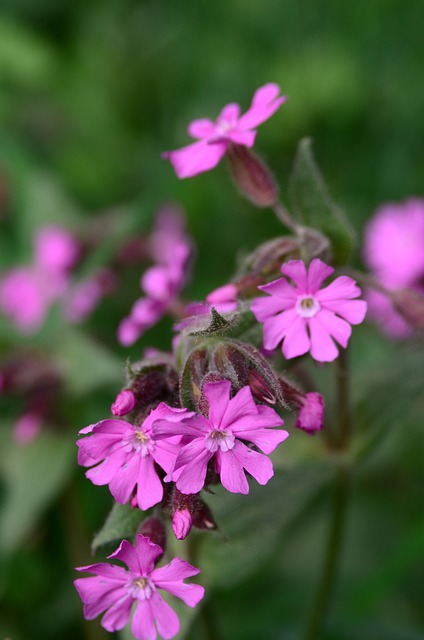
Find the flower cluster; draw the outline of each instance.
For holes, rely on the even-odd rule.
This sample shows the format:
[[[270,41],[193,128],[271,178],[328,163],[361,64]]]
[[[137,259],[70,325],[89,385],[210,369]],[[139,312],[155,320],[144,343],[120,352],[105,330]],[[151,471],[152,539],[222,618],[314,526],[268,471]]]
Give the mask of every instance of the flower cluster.
[[[80,568],[95,575],[74,582],[84,603],[84,615],[90,619],[104,612],[101,624],[111,632],[126,626],[134,601],[137,605],[132,620],[132,633],[137,640],[154,640],[157,631],[162,638],[173,638],[180,625],[174,611],[162,600],[157,589],[164,589],[194,607],[204,595],[202,586],[183,584],[183,579],[195,575],[199,570],[177,558],[161,568],[155,566],[165,550],[166,535],[161,518],[170,518],[176,540],[183,540],[193,528],[211,530],[217,527],[212,511],[200,493],[219,483],[230,493],[249,494],[249,479],[265,486],[275,474],[270,456],[289,435],[281,412],[295,409],[297,428],[313,435],[324,427],[324,397],[314,389],[303,392],[268,358],[280,343],[286,362],[309,353],[317,362],[330,362],[338,356],[337,343],[346,349],[351,333],[351,325],[361,324],[368,308],[355,281],[342,274],[326,286],[322,286],[335,270],[315,253],[301,261],[310,245],[301,243],[312,235],[291,222],[287,227],[296,234],[260,246],[242,267],[237,279],[212,291],[203,302],[186,305],[179,298],[187,279],[192,249],[180,215],[166,210],[158,219],[149,241],[149,252],[155,264],[144,273],[140,284],[145,295],[136,301],[129,316],[122,320],[117,334],[122,345],[130,346],[168,311],[179,317],[171,355],[150,350],[138,364],[127,366],[127,381],[111,406],[113,416],[80,430],[78,462],[88,469],[85,476],[96,485],[107,485],[116,502],[140,509],[140,525],[134,548],[126,539],[111,557],[123,561],[129,570],[114,565],[96,564]],[[277,85],[269,83],[256,91],[250,109],[242,116],[237,104],[226,105],[215,122],[200,119],[190,124],[189,132],[198,141],[182,149],[165,153],[181,179],[213,168],[227,152],[234,178],[241,192],[258,207],[275,206],[278,191],[266,166],[248,150],[254,145],[257,126],[269,118],[285,102]],[[257,342],[259,323],[263,323],[263,350]],[[155,518],[142,514],[155,506]],[[280,219],[291,220],[285,212]],[[258,289],[267,295],[258,298]],[[326,249],[328,242],[318,244]],[[230,332],[236,326],[236,337]],[[280,270],[284,277],[276,279]]]
[[[157,323],[177,302],[180,294],[188,279],[192,245],[190,240],[185,232],[183,219],[179,211],[172,209],[165,209],[157,215],[155,227],[150,238],[150,251],[155,264],[144,273],[141,279],[140,286],[146,295],[138,299],[134,304],[128,317],[124,318],[121,322],[118,329],[118,339],[123,346],[130,346],[149,328]]]
[[[419,294],[424,294],[424,201],[417,198],[399,204],[386,204],[379,208],[365,229],[364,260],[376,281],[382,285],[382,290],[368,289],[367,296],[371,316],[377,320],[385,333],[395,338],[404,338],[411,334],[411,326],[404,317],[397,312],[393,304],[396,300],[395,294],[391,299],[390,293],[410,289]],[[410,306],[413,299],[408,299]]]

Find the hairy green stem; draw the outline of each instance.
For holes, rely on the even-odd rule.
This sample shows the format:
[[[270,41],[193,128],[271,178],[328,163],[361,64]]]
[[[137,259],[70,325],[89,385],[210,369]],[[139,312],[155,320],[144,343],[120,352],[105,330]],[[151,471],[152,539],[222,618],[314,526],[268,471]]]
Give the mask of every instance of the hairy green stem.
[[[337,467],[334,479],[333,495],[328,533],[321,572],[316,593],[306,619],[302,640],[319,640],[323,624],[333,596],[336,582],[343,540],[349,496],[350,478],[350,463],[343,454],[348,450],[351,434],[351,424],[349,394],[349,382],[347,360],[347,351],[342,351],[336,363],[337,413],[337,438],[335,444],[340,454],[337,459]]]

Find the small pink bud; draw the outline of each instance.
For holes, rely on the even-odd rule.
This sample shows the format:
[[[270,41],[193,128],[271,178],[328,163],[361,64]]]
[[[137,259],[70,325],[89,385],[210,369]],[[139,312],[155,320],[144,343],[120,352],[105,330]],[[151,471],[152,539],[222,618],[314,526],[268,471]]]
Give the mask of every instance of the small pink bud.
[[[42,426],[42,421],[40,416],[34,413],[27,412],[20,417],[16,423],[13,432],[13,439],[17,444],[22,445],[30,444],[36,437]]]
[[[228,149],[228,157],[232,176],[236,186],[242,194],[255,205],[262,208],[271,207],[276,204],[278,197],[278,187],[269,169],[263,161],[245,147],[237,144],[231,144]]]
[[[303,396],[303,397],[295,426],[306,431],[310,434],[313,435],[315,431],[318,431],[322,429],[324,425],[324,399],[322,395],[316,392],[310,392]]]
[[[186,538],[190,531],[192,527],[193,520],[191,515],[189,509],[184,509],[175,511],[173,516],[172,523],[172,528],[175,536],[177,540],[182,540]]]
[[[136,405],[136,399],[133,392],[129,389],[123,389],[117,396],[114,402],[111,407],[111,411],[113,415],[118,416],[123,416],[129,413],[133,410]]]

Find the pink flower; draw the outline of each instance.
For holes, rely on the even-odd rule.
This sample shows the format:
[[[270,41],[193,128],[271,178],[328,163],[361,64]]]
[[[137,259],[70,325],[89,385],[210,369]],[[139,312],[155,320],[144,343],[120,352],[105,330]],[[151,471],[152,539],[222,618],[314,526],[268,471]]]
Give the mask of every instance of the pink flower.
[[[386,204],[379,208],[365,229],[364,250],[364,261],[378,280],[385,286],[390,289],[407,287],[421,279],[424,275],[424,201],[419,199],[410,199],[400,204]]]
[[[177,540],[182,540],[186,538],[192,528],[193,520],[192,516],[188,508],[184,508],[186,509],[177,510],[174,512],[172,520],[172,529]]]
[[[21,415],[15,424],[12,435],[13,439],[17,444],[22,445],[30,444],[36,437],[41,429],[43,424],[43,420],[42,416],[34,412],[29,411]]]
[[[264,349],[271,351],[283,340],[282,353],[288,359],[310,352],[312,357],[317,361],[326,362],[334,360],[339,354],[334,339],[345,349],[351,334],[351,324],[360,324],[364,319],[367,307],[366,301],[355,300],[361,293],[354,280],[346,276],[340,276],[325,288],[320,289],[322,282],[335,270],[317,258],[311,261],[308,271],[303,261],[290,261],[282,265],[281,272],[293,281],[294,287],[284,277],[258,288],[271,296],[267,298],[258,298],[253,301],[251,309],[257,320],[264,323]]]
[[[77,441],[79,449],[78,461],[81,466],[92,467],[85,475],[96,485],[108,485],[113,496],[117,502],[124,504],[129,501],[136,489],[136,500],[140,509],[145,510],[161,501],[163,497],[163,487],[155,466],[155,462],[166,472],[170,472],[178,452],[178,438],[173,438],[165,442],[157,441],[152,430],[153,423],[159,419],[172,423],[180,421],[185,417],[192,415],[184,409],[173,409],[162,403],[152,411],[140,426],[135,426],[123,420],[113,419],[103,420],[80,431],[80,434],[88,434],[88,436]]]
[[[407,288],[412,289],[419,293],[424,293],[423,279],[424,275],[424,201],[416,198],[400,204],[386,204],[379,208],[365,229],[364,250],[364,261],[371,271],[373,277],[389,291]],[[380,291],[369,289],[366,295],[369,307],[370,316],[376,320],[386,335],[397,339],[407,338],[412,332],[411,326],[395,309],[389,296]]]
[[[295,426],[311,434],[311,435],[323,428],[324,424],[324,411],[325,405],[323,396],[316,392],[309,392],[304,395],[299,394],[299,401],[300,407]]]
[[[183,219],[180,213],[172,209],[168,208],[159,212],[150,240],[151,253],[156,263],[143,274],[140,285],[146,296],[136,300],[128,316],[122,320],[118,328],[118,340],[124,346],[130,346],[148,329],[153,326],[173,307],[188,279],[192,247],[191,241],[185,233]]]
[[[280,89],[277,84],[269,83],[258,89],[254,94],[251,106],[245,114],[240,116],[240,108],[238,104],[232,103],[223,108],[215,123],[208,119],[195,120],[188,126],[188,134],[199,141],[178,150],[166,152],[161,156],[169,159],[173,166],[178,178],[186,178],[214,168],[225,154],[231,143],[248,147],[252,147],[255,140],[257,126],[268,120],[287,98],[280,96]]]
[[[69,284],[69,270],[77,258],[78,254],[78,246],[75,240],[69,233],[62,229],[54,227],[46,227],[39,230],[34,241],[34,257],[33,264],[10,269],[0,281],[0,310],[13,321],[19,331],[29,334],[35,333],[41,326],[52,303],[63,295]]]
[[[186,584],[184,580],[197,574],[201,571],[179,558],[174,558],[169,564],[155,569],[155,562],[163,553],[162,548],[143,535],[137,535],[135,546],[123,539],[117,550],[108,558],[116,558],[127,565],[128,570],[116,564],[100,563],[77,568],[77,570],[93,573],[93,577],[82,578],[75,580],[74,584],[84,604],[84,617],[89,620],[96,618],[99,614],[104,613],[101,623],[106,630],[112,632],[122,629],[128,623],[134,601],[136,606],[131,625],[131,630],[135,640],[156,640],[156,627],[160,637],[166,639],[173,638],[179,631],[179,620],[175,612],[159,593],[160,588],[180,599],[190,607],[195,607],[204,596],[204,588],[196,584]]]
[[[99,304],[103,297],[112,291],[116,283],[115,275],[110,269],[104,268],[100,268],[85,279],[75,284],[70,288],[63,301],[63,310],[65,318],[72,323],[80,323],[90,316]]]
[[[193,302],[187,305],[185,312],[186,316],[180,321],[173,326],[176,331],[180,331],[184,329],[191,330],[201,330],[206,328],[210,322],[211,318],[211,312],[213,307],[221,315],[230,314],[236,311],[238,307],[237,298],[237,289],[235,285],[231,283],[222,286],[214,290],[206,296],[206,301]]]
[[[158,439],[182,434],[183,438],[173,469],[164,480],[174,480],[178,490],[186,494],[197,494],[204,486],[209,460],[215,458],[215,469],[219,474],[223,485],[229,492],[248,494],[249,487],[244,471],[250,473],[261,485],[265,485],[273,475],[273,467],[269,458],[245,445],[241,440],[251,443],[267,454],[271,453],[289,434],[283,430],[275,431],[269,427],[282,426],[283,421],[274,410],[269,407],[255,404],[249,386],[244,387],[230,400],[231,383],[225,380],[205,384],[202,391],[209,404],[208,418],[199,414],[188,416],[175,425],[163,420],[155,422],[154,433]]]

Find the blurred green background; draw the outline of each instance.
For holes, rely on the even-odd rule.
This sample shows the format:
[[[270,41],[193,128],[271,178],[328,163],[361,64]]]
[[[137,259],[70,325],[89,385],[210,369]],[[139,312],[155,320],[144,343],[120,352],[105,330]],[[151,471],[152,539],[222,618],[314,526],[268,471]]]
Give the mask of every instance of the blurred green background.
[[[270,211],[257,211],[235,193],[224,165],[188,181],[178,181],[160,152],[187,144],[186,124],[196,117],[215,117],[224,104],[236,100],[246,109],[257,86],[276,81],[290,100],[258,131],[257,148],[267,158],[281,186],[284,201],[296,144],[302,136],[313,136],[315,154],[336,200],[341,203],[358,233],[379,203],[423,194],[424,156],[424,5],[421,0],[298,1],[266,0],[192,0],[188,2],[119,0],[2,0],[0,18],[0,268],[28,260],[32,234],[41,223],[57,223],[84,230],[107,214],[117,238],[147,230],[157,206],[172,200],[183,204],[198,250],[195,275],[188,293],[198,299],[231,275],[235,254],[281,232]],[[0,640],[94,640],[109,637],[97,622],[83,623],[81,605],[72,587],[73,566],[88,563],[91,535],[100,528],[112,503],[107,489],[93,487],[77,467],[74,441],[78,429],[107,415],[111,400],[120,387],[124,357],[138,357],[142,345],[168,346],[171,322],[164,321],[131,350],[120,348],[115,339],[116,325],[137,295],[138,267],[113,299],[106,301],[83,328],[66,328],[54,312],[36,338],[21,338],[4,319],[0,326],[2,357],[25,347],[49,354],[67,376],[60,423],[22,451],[10,444],[10,430],[20,408],[15,399],[0,398],[0,518]],[[418,640],[424,638],[424,610],[422,599],[424,541],[422,455],[423,448],[422,345],[389,345],[373,327],[358,328],[352,341],[355,417],[358,428],[358,448],[366,450],[358,467],[338,590],[323,639],[334,640]],[[275,463],[282,475],[244,501],[234,498],[208,500],[221,518],[222,535],[203,543],[203,571],[210,571],[211,610],[218,638],[294,640],[316,579],[325,534],[328,468],[321,469],[318,446],[295,435]],[[324,372],[314,369],[323,391],[332,392],[331,366]],[[196,619],[187,637],[193,640],[206,638],[205,624]],[[115,247],[113,240],[93,257],[93,264],[104,264]],[[223,540],[233,535],[234,548]]]

